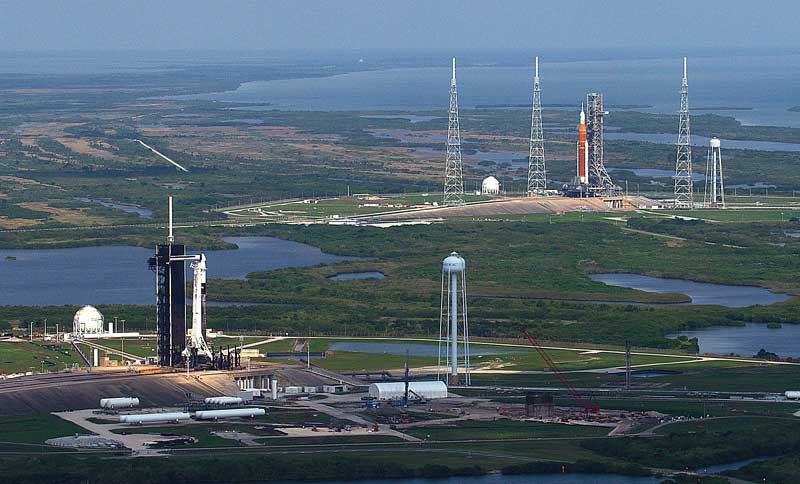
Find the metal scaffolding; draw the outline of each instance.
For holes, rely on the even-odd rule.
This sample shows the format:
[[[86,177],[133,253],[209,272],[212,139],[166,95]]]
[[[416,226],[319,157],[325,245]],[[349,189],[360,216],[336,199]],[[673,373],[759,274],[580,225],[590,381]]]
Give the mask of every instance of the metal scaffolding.
[[[445,205],[460,205],[464,204],[464,190],[462,168],[462,162],[460,132],[458,112],[458,102],[455,67],[455,57],[452,60],[452,75],[450,89],[450,99],[448,115],[447,153],[443,201]]]
[[[598,194],[609,195],[616,195],[619,189],[613,182],[604,165],[603,124],[603,119],[604,115],[608,114],[603,107],[603,96],[599,93],[589,93],[587,96],[588,115],[586,121],[587,137],[589,148],[588,158],[589,160],[589,185],[591,190]]]
[[[527,191],[527,196],[540,196],[545,194],[546,188],[546,170],[542,120],[542,113],[540,91],[538,61],[538,56],[535,59],[535,72],[533,90],[531,129],[529,148],[529,163],[528,168]]]
[[[674,195],[675,200],[674,204],[675,208],[684,209],[694,209],[692,169],[692,156],[690,132],[690,119],[688,99],[687,59],[684,56],[683,75],[681,91],[680,113],[679,130],[677,144],[677,152],[675,176]]]

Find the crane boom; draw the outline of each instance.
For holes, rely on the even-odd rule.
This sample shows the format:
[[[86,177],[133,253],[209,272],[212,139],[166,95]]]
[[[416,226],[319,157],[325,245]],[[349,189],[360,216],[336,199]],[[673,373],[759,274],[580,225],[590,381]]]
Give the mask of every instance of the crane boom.
[[[518,328],[521,333],[538,352],[549,368],[554,373],[561,383],[566,389],[570,395],[578,404],[582,406],[587,413],[593,413],[598,411],[599,407],[586,400],[571,384],[564,374],[558,368],[556,364],[550,357],[542,347],[538,340],[528,333],[527,328]]]

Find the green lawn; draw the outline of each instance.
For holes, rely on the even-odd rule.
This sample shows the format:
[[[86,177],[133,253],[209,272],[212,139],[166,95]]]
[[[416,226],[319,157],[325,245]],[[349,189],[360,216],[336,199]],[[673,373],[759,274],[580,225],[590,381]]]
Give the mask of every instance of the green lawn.
[[[25,416],[0,417],[0,442],[8,442],[34,444],[42,444],[50,438],[62,437],[77,434],[90,434],[85,429],[51,414],[37,414]]]
[[[606,435],[611,429],[604,427],[574,426],[563,424],[550,424],[534,422],[523,422],[502,419],[494,421],[479,421],[475,420],[459,421],[446,425],[415,427],[404,432],[416,437],[428,440],[438,441],[482,439],[509,439],[532,438],[573,437],[593,437]]]
[[[349,436],[346,432],[338,433],[329,433],[326,431],[315,437],[292,437],[266,438],[258,439],[258,442],[270,447],[289,445],[307,445],[330,444],[376,443],[395,442],[402,442],[403,438],[389,435],[357,435]]]
[[[26,372],[30,371],[39,372],[43,369],[47,371],[57,371],[64,370],[66,365],[70,367],[76,363],[83,363],[70,345],[61,343],[37,341],[33,342],[20,342],[16,343],[6,342],[0,342],[0,371],[7,373]]]

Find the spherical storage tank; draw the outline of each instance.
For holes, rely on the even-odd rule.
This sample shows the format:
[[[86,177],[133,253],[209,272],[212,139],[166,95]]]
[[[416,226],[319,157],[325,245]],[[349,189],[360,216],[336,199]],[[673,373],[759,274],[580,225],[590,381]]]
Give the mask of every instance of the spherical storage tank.
[[[499,194],[500,190],[500,182],[493,176],[487,176],[482,182],[481,189],[481,193],[485,195],[495,195]]]
[[[93,334],[102,333],[104,329],[104,317],[94,306],[87,305],[77,311],[73,319],[73,333],[78,334]]]
[[[443,260],[442,264],[443,272],[448,273],[453,273],[464,272],[466,263],[464,259],[456,252],[452,252],[448,257]]]

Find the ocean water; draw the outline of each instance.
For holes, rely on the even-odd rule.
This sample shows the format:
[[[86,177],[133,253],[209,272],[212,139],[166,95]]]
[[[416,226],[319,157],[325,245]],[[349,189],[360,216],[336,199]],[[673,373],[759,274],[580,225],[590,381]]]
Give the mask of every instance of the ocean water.
[[[248,82],[231,91],[190,96],[194,99],[245,102],[270,103],[269,109],[316,110],[443,110],[447,108],[450,73],[448,59],[443,57],[441,67],[406,67],[354,72],[330,77]],[[695,108],[751,108],[747,110],[717,109],[698,111],[694,114],[713,112],[733,116],[746,124],[774,125],[800,127],[800,113],[787,111],[791,107],[800,104],[800,54],[746,55],[689,58],[690,105]],[[587,92],[595,91],[604,93],[607,106],[631,104],[651,106],[636,110],[671,113],[678,110],[682,60],[676,57],[666,57],[613,60],[561,60],[544,57],[539,60],[543,104],[581,104]],[[467,65],[458,67],[459,104],[462,109],[483,105],[526,105],[530,102],[533,72],[530,65]]]

